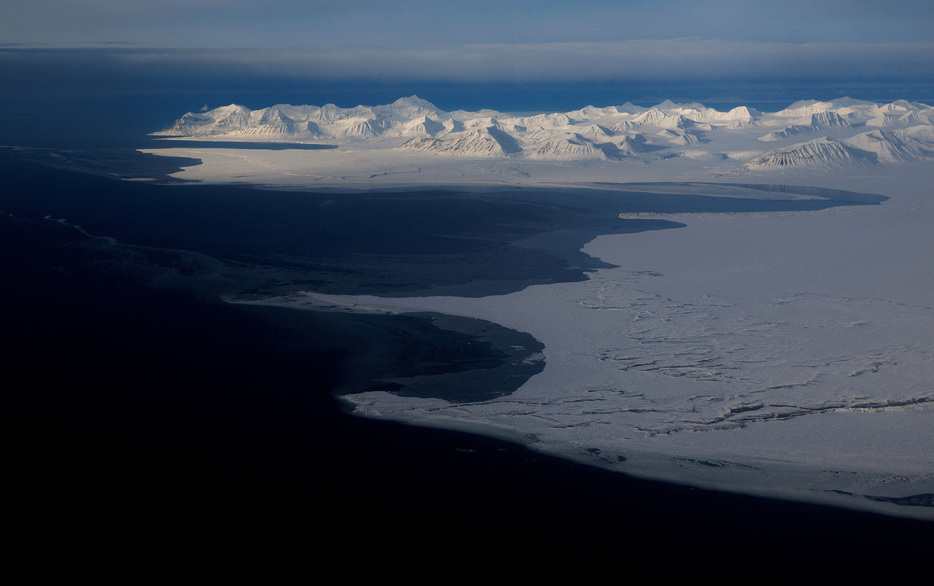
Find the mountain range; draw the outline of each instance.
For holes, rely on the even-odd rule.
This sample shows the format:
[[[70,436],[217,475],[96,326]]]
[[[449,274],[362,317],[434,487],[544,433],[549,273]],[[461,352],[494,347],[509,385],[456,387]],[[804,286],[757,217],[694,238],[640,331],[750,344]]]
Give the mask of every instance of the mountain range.
[[[845,98],[829,101],[799,101],[782,110],[768,114],[743,105],[724,112],[696,103],[663,102],[649,108],[633,105],[585,108],[563,113],[511,114],[492,110],[447,112],[414,95],[386,105],[343,108],[330,104],[322,106],[280,104],[254,111],[236,104],[182,116],[171,129],[154,133],[154,137],[219,141],[325,143],[351,148],[390,148],[461,157],[509,157],[547,161],[580,161],[655,160],[677,157],[707,158],[737,161],[750,170],[787,169],[819,169],[901,163],[934,159],[934,106],[902,100],[884,104]]]

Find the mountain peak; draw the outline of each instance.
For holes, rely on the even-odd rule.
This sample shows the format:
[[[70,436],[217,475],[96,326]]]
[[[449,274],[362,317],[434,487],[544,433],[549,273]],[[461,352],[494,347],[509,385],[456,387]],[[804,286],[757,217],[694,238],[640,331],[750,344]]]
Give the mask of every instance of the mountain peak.
[[[405,149],[448,155],[587,162],[637,160],[646,163],[686,157],[716,161],[732,160],[750,170],[787,169],[821,169],[934,160],[934,108],[900,99],[885,105],[845,98],[824,102],[812,100],[797,102],[776,113],[764,113],[742,105],[723,112],[696,103],[678,104],[668,99],[649,109],[632,105],[603,107],[587,106],[567,113],[507,114],[493,110],[444,112],[428,101],[412,94],[385,105],[344,108],[329,103],[322,107],[278,105],[254,111],[236,104],[182,116],[173,128],[158,135],[232,141],[328,142],[337,146],[364,143],[373,148]],[[780,142],[779,148],[766,151],[762,141]],[[785,143],[794,136],[798,144]],[[867,132],[867,126],[882,129]],[[761,128],[772,130],[763,136]]]
[[[393,104],[397,106],[415,106],[432,110],[439,110],[436,106],[430,102],[419,97],[414,94],[410,96],[397,99]]]

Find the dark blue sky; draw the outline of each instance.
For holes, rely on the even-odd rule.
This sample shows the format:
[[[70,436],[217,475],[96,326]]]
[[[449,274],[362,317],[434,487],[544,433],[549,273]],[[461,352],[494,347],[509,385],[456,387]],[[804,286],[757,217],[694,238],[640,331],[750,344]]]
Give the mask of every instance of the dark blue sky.
[[[104,43],[126,43],[134,46],[184,48],[287,48],[317,46],[379,46],[383,47],[574,42],[607,42],[637,39],[701,38],[734,41],[803,43],[826,42],[897,43],[931,40],[933,5],[929,0],[787,0],[777,1],[731,0],[478,0],[452,2],[443,0],[164,0],[144,3],[121,0],[5,0],[0,27],[2,42],[55,47],[89,46]]]
[[[830,0],[821,1],[659,0],[561,2],[546,0],[447,2],[441,1],[167,0],[157,3],[128,3],[117,0],[5,0],[0,22],[0,95],[188,93],[192,104],[215,106],[237,101],[255,108],[281,102],[354,104],[380,102],[415,93],[445,108],[558,109],[671,99],[724,103],[787,101],[848,96],[879,101],[900,98],[934,102],[934,2],[903,0],[881,2]]]

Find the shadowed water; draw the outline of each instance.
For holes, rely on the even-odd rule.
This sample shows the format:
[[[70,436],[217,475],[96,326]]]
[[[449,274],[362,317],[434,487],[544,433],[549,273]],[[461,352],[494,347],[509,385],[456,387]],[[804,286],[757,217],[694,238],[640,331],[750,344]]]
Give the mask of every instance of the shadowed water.
[[[1,268],[0,317],[6,339],[2,426],[11,453],[6,466],[18,511],[9,525],[19,538],[49,540],[49,527],[61,538],[79,540],[90,525],[139,539],[156,527],[179,539],[199,522],[213,539],[265,537],[288,524],[310,528],[338,544],[438,543],[419,546],[433,553],[468,550],[479,542],[496,551],[545,542],[561,544],[564,552],[641,556],[676,534],[693,545],[685,557],[708,560],[725,550],[755,559],[766,545],[805,556],[819,548],[830,555],[891,551],[920,556],[929,524],[641,481],[547,457],[496,440],[353,418],[340,412],[332,394],[386,385],[395,392],[473,401],[513,391],[541,364],[514,365],[541,347],[527,335],[489,324],[434,315],[366,315],[220,303],[220,294],[253,299],[296,289],[391,295],[444,291],[478,295],[541,283],[578,280],[602,264],[578,249],[595,234],[678,227],[673,221],[618,219],[621,211],[681,210],[811,209],[859,203],[856,199],[755,202],[681,194],[534,191],[474,192],[427,190],[404,193],[285,193],[243,188],[162,184],[163,169],[152,169],[156,182],[114,180],[134,155],[80,156],[97,167],[83,172],[35,164],[37,153],[0,151],[5,188],[0,193]],[[107,157],[125,162],[108,167]]]

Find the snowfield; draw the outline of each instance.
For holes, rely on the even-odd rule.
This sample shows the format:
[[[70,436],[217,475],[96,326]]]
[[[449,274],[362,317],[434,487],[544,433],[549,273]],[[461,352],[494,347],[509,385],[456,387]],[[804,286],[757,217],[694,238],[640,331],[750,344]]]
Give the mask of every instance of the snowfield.
[[[545,369],[512,395],[473,404],[372,392],[345,397],[356,414],[509,438],[546,452],[631,474],[695,485],[934,519],[934,164],[934,108],[914,102],[879,104],[850,100],[798,102],[779,112],[763,113],[743,107],[721,113],[698,104],[589,108],[561,114],[509,115],[496,112],[443,112],[414,96],[381,107],[277,106],[252,112],[237,105],[183,117],[164,137],[218,140],[217,148],[157,148],[146,153],[200,158],[203,164],[185,168],[176,177],[207,182],[245,182],[282,187],[355,188],[426,185],[593,185],[600,182],[679,181],[785,183],[881,194],[891,198],[879,206],[835,207],[820,212],[659,215],[685,224],[684,228],[597,237],[583,250],[615,267],[596,271],[584,282],[534,286],[508,295],[479,298],[332,296],[303,292],[255,303],[387,312],[430,311],[489,320],[533,335],[544,344]],[[224,149],[222,142],[254,139],[336,144],[336,150]]]
[[[349,152],[378,150],[387,160],[382,166],[364,155],[355,161],[370,175],[384,173],[386,164],[401,172],[411,160],[386,151],[411,151],[448,157],[491,159],[514,166],[519,174],[528,173],[523,162],[622,162],[630,165],[609,167],[619,174],[640,163],[658,164],[682,157],[706,160],[710,169],[726,159],[742,165],[725,165],[720,171],[787,169],[800,170],[825,170],[848,166],[875,166],[894,162],[934,160],[934,107],[904,100],[882,105],[845,98],[829,102],[803,101],[775,113],[764,113],[742,106],[723,113],[699,104],[676,104],[669,101],[647,108],[627,104],[603,108],[589,107],[566,113],[516,115],[487,110],[479,112],[445,112],[414,95],[383,106],[351,108],[279,105],[254,111],[234,104],[203,113],[186,113],[171,129],[153,134],[165,138],[242,142],[269,141],[338,145],[341,152],[305,156],[306,166],[293,162],[289,169],[312,179],[359,178],[360,171],[337,174],[328,173]],[[489,181],[488,168],[503,166],[478,163],[479,172],[464,171],[461,180]]]

